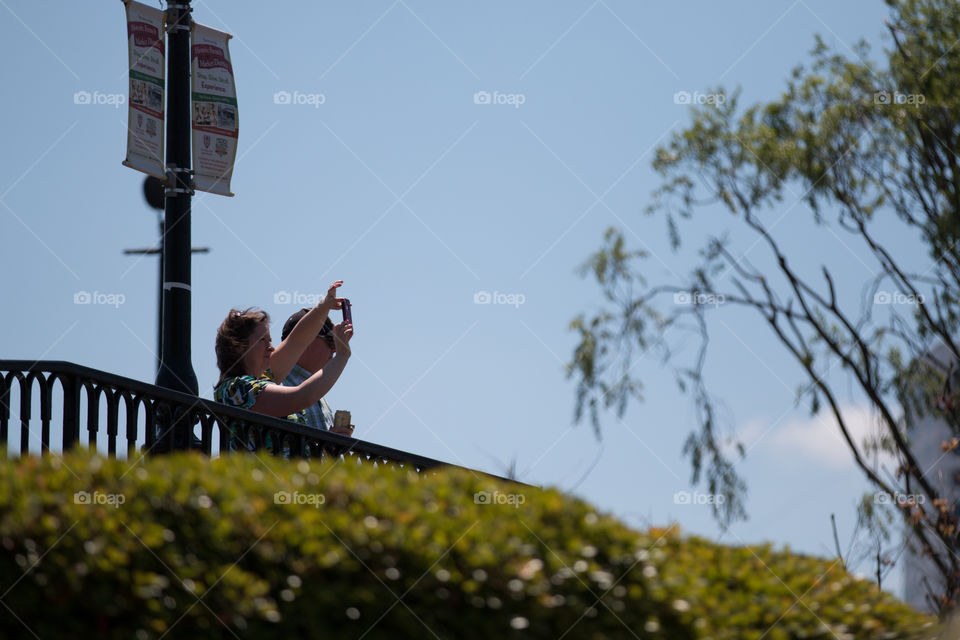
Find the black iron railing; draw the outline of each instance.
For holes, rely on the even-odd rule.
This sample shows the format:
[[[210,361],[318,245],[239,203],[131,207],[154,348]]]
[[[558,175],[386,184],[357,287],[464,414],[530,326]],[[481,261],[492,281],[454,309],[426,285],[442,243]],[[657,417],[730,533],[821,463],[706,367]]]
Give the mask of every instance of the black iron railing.
[[[127,456],[196,447],[209,455],[214,451],[224,453],[233,449],[266,450],[273,454],[290,457],[317,456],[354,459],[358,462],[393,465],[420,472],[440,466],[455,466],[430,458],[278,419],[68,362],[53,361],[0,360],[0,448],[23,455],[69,449],[80,443],[113,457],[125,451]],[[186,421],[193,440],[185,444],[172,442],[178,421]],[[39,410],[39,434],[34,413]]]

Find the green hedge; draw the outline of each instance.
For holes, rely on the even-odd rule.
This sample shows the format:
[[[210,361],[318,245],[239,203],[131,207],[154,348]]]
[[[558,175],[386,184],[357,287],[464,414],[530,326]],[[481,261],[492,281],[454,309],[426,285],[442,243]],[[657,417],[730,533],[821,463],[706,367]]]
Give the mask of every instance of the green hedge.
[[[5,459],[0,463],[0,632],[2,638],[187,638],[455,638],[723,638],[776,640],[798,638],[921,638],[933,636],[933,621],[825,560],[762,547],[726,547],[664,529],[638,533],[578,500],[556,492],[498,483],[470,472],[449,470],[430,477],[366,465],[293,462],[236,454],[213,461],[189,453],[128,464],[79,453],[64,457]]]

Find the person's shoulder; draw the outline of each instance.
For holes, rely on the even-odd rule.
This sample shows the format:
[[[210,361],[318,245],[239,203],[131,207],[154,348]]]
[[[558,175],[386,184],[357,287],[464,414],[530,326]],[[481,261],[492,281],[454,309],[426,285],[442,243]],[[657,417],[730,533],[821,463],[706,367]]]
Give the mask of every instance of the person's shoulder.
[[[264,380],[248,375],[243,375],[224,379],[217,386],[214,391],[214,397],[216,401],[245,408],[252,406],[262,390],[268,383]]]
[[[235,386],[239,384],[248,384],[257,380],[255,377],[245,374],[244,375],[231,377],[222,379],[216,386],[215,389],[226,388]]]
[[[223,379],[219,382],[214,391],[215,397],[229,395],[240,389],[246,390],[252,388],[257,389],[265,385],[264,381],[245,374],[246,375],[237,376]]]

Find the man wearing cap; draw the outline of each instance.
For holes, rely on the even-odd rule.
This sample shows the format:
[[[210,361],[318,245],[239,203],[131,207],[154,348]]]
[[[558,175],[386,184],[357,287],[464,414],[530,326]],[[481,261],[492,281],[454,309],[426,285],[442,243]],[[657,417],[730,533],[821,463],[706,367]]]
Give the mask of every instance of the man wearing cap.
[[[336,354],[336,358],[349,358],[350,354],[348,343],[349,337],[344,335],[343,324],[335,326],[328,317],[326,321],[311,345],[304,351],[297,363],[281,384],[288,386],[296,386],[324,367]],[[351,437],[354,427],[334,427],[334,414],[324,396],[318,402],[305,409],[306,421],[309,426]],[[292,314],[285,323],[282,331],[281,340],[285,340],[300,320],[310,310],[305,308]]]

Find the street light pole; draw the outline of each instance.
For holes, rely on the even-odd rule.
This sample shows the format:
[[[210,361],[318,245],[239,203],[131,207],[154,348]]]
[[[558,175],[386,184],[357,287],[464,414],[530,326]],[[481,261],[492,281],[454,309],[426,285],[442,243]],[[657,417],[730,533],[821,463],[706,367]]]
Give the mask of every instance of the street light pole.
[[[198,396],[198,385],[191,359],[191,200],[193,190],[191,162],[190,30],[191,20],[190,0],[168,0],[167,19],[168,42],[167,93],[166,117],[167,121],[165,232],[163,244],[163,309],[161,362],[156,381],[158,386]],[[172,416],[173,442],[169,443],[174,449],[185,449],[191,446],[192,426],[187,416]]]
[[[159,233],[157,246],[148,248],[124,249],[124,255],[157,255],[159,259],[159,275],[156,330],[157,334],[156,361],[157,371],[159,375],[162,352],[162,342],[164,279],[163,256],[164,226],[165,192],[164,183],[156,177],[149,175],[145,177],[143,185],[143,194],[148,205],[159,213],[158,217]],[[211,250],[207,247],[191,248],[191,253],[207,253]]]

